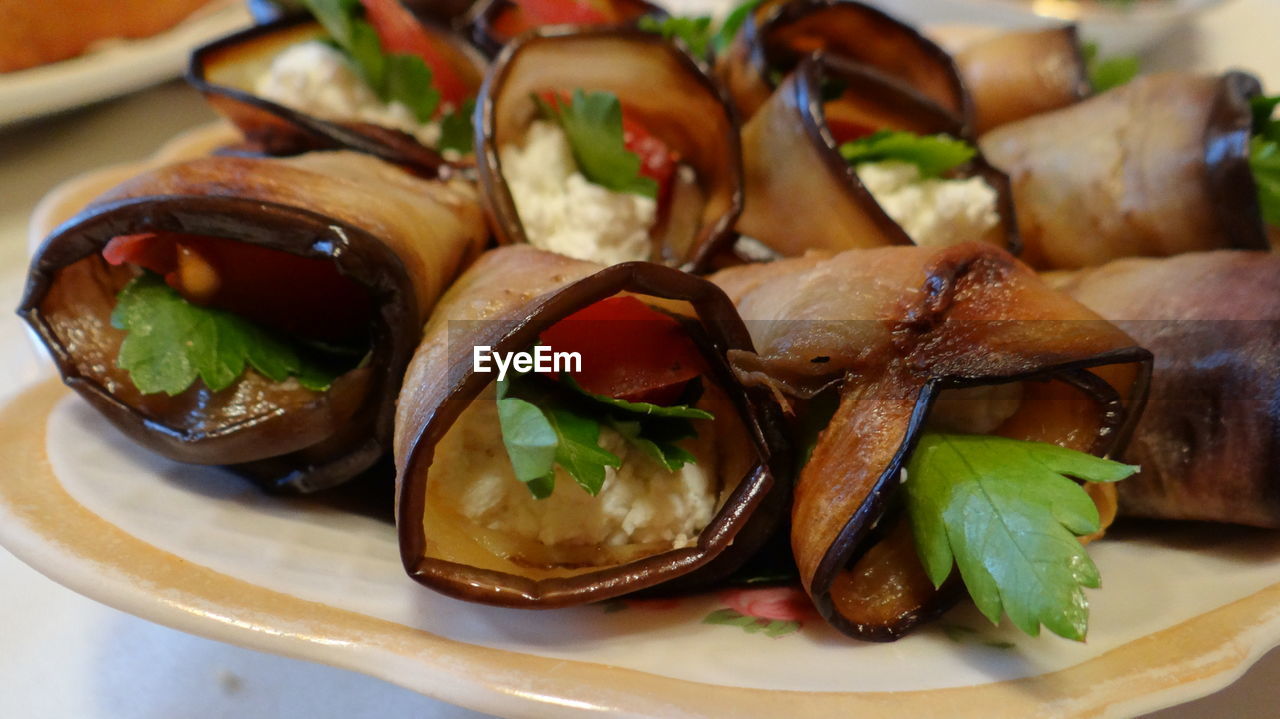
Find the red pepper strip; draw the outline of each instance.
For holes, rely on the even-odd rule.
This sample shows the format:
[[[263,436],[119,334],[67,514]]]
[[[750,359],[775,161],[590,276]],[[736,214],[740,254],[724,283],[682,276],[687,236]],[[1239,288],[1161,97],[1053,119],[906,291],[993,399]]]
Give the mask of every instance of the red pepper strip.
[[[360,285],[338,273],[332,261],[306,257],[223,238],[173,233],[149,233],[114,237],[103,250],[103,256],[111,265],[133,264],[163,275],[167,283],[189,301],[226,310],[262,325],[291,334],[332,343],[360,342],[366,337],[371,309],[368,293]]]
[[[824,104],[823,110],[827,126],[830,130],[837,145],[874,134],[876,128],[867,125],[861,120],[865,118],[838,99]]]
[[[568,374],[585,390],[592,393],[629,401],[668,405],[677,402],[690,381],[704,373],[705,364],[697,347],[677,320],[648,306],[633,296],[616,296],[595,303],[559,321],[542,333],[541,341],[555,352],[578,352],[581,357],[581,371]]]
[[[424,27],[399,0],[360,0],[366,11],[366,18],[378,34],[385,52],[411,54],[420,57],[432,72],[434,86],[440,91],[442,100],[456,108],[460,107],[470,94],[461,78],[447,58],[438,48]]]
[[[640,175],[654,179],[658,186],[657,198],[659,206],[659,216],[667,198],[680,156],[669,148],[666,143],[654,135],[623,106],[623,139],[625,148],[641,159]],[[569,104],[570,96],[568,92],[544,91],[538,94],[548,104],[557,108]]]
[[[604,0],[593,2],[586,0],[513,0],[513,7],[500,15],[496,26],[507,26],[499,28],[503,35],[509,38],[528,30],[547,25],[585,25],[590,26],[612,24],[618,21],[617,15],[610,3]],[[516,31],[508,34],[507,29]],[[512,18],[503,22],[506,17]]]

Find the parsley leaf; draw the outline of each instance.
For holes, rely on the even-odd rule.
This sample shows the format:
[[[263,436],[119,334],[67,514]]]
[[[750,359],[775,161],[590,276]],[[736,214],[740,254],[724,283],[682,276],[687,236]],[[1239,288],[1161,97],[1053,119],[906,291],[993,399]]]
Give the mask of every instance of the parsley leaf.
[[[707,16],[688,17],[680,16],[669,16],[661,19],[650,16],[642,16],[637,23],[639,29],[660,35],[668,40],[677,39],[682,42],[695,57],[706,58],[712,41],[711,17]]]
[[[946,135],[920,135],[905,131],[881,130],[865,137],[841,144],[838,149],[843,158],[851,165],[892,160],[905,162],[916,165],[922,178],[936,177],[949,170],[966,163],[976,155],[976,150],[966,142]]]
[[[1100,575],[1077,537],[1099,531],[1100,521],[1095,505],[1083,488],[1069,477],[1096,482],[1114,482],[1132,475],[1138,468],[1048,444],[977,435],[927,434],[922,436],[908,464],[905,485],[906,501],[921,562],[936,587],[951,574],[953,561],[979,610],[995,624],[1004,612],[1019,629],[1036,637],[1042,624],[1060,636],[1082,641],[1087,631],[1088,604],[1082,588],[1100,586]]]
[[[433,118],[441,99],[440,92],[432,85],[433,73],[421,57],[406,53],[385,53],[375,28],[360,17],[361,7],[360,0],[302,0],[309,11],[323,26],[339,49],[346,53],[371,89],[385,102],[398,102],[409,108],[420,122],[428,122]]]
[[[749,16],[761,4],[762,0],[747,0],[734,8],[724,19],[712,42],[714,50],[717,55],[723,54],[728,48]]]
[[[474,132],[472,117],[475,105],[475,99],[467,99],[461,107],[441,117],[441,137],[439,143],[439,150],[453,150],[465,155],[473,152]]]
[[[587,393],[567,376],[558,382],[533,375],[525,374],[497,382],[498,412],[503,441],[516,478],[526,484],[536,499],[549,497],[554,488],[556,464],[564,468],[583,489],[593,496],[598,494],[606,477],[605,467],[620,468],[622,459],[598,445],[602,425],[606,425],[671,472],[696,461],[696,457],[675,443],[697,435],[691,419],[714,419],[711,413],[685,405],[671,407],[629,402]]]
[[[121,290],[111,317],[111,325],[128,333],[120,348],[117,365],[128,372],[136,388],[145,394],[163,392],[171,396],[183,392],[199,378],[211,391],[219,391],[232,385],[249,366],[273,381],[282,382],[292,375],[306,388],[318,391],[327,389],[339,373],[307,358],[289,341],[233,313],[190,303],[155,274],[146,273],[134,279]]]
[[[534,95],[534,99],[545,118],[557,122],[565,132],[578,168],[589,181],[613,191],[631,193],[656,199],[658,186],[654,179],[640,175],[641,161],[636,154],[626,149],[623,133],[621,104],[615,94],[603,91],[590,93],[576,88],[569,103],[559,100],[549,103]]]
[[[1273,112],[1280,103],[1280,95],[1256,97],[1252,99],[1254,136],[1250,139],[1250,153],[1249,162],[1258,190],[1259,203],[1264,221],[1271,226],[1280,227],[1280,120],[1272,119]]]
[[[1089,42],[1082,45],[1082,52],[1091,84],[1095,93],[1101,93],[1128,83],[1138,75],[1140,70],[1140,63],[1137,56],[1116,56],[1103,59],[1099,57],[1099,46],[1095,43]]]

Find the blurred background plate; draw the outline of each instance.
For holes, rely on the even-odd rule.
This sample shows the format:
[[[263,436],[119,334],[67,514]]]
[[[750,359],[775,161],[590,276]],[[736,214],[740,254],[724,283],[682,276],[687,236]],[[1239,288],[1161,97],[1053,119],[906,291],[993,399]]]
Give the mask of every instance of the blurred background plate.
[[[192,47],[251,23],[247,9],[240,2],[216,2],[168,30],[148,38],[108,41],[99,48],[77,57],[28,69],[0,74],[0,126],[65,110],[135,91],[178,76],[185,71],[189,52]]]

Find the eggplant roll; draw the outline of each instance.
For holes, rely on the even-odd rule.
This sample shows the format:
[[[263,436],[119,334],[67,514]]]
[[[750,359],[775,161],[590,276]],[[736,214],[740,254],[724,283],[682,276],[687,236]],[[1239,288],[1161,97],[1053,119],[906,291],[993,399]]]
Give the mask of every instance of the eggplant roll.
[[[541,27],[557,25],[573,25],[595,27],[615,27],[633,25],[642,17],[664,18],[669,15],[664,9],[644,0],[556,0],[528,3],[517,0],[482,0],[473,6],[464,25],[473,43],[490,57],[497,55],[505,45],[518,36]]]
[[[437,305],[411,364],[399,400],[396,425],[397,521],[403,563],[411,576],[424,585],[462,599],[512,607],[551,608],[604,599],[662,584],[665,590],[718,579],[730,573],[766,540],[786,512],[789,488],[769,467],[780,434],[765,395],[743,391],[724,361],[725,352],[750,350],[748,334],[725,295],[708,281],[653,263],[627,263],[605,267],[524,246],[509,246],[484,254]],[[517,391],[517,381],[507,377],[506,395],[499,394],[497,375],[475,366],[476,347],[490,347],[495,355],[529,349],[540,341],[555,351],[582,313],[605,318],[617,302],[643,314],[657,313],[667,329],[660,339],[632,347],[654,323],[609,319],[586,326],[582,370],[632,375],[644,362],[644,356],[672,358],[687,350],[682,367],[693,367],[702,393],[695,406],[714,415],[696,420],[681,444],[690,462],[677,469],[661,466],[620,439],[621,423],[602,426],[597,439],[616,458],[593,496],[572,480],[560,458],[550,480],[555,487],[537,499],[517,477],[515,443],[500,404]],[[531,373],[517,380],[544,393],[533,401],[539,411],[553,412],[551,402],[587,418],[579,421],[595,427],[598,403],[580,410],[581,391],[565,396],[566,382]]]
[[[1101,456],[1112,452],[1123,439],[1145,392],[1150,356],[1121,331],[1038,279],[1032,271],[1001,250],[976,243],[940,249],[899,247],[849,251],[828,257],[819,255],[728,269],[710,278],[728,292],[751,330],[757,353],[729,353],[730,363],[743,383],[768,387],[805,423],[812,423],[821,402],[835,407],[797,478],[792,515],[792,545],[802,582],[822,616],[842,632],[860,639],[890,641],[945,610],[959,594],[955,575],[937,592],[919,562],[908,517],[897,497],[903,469],[923,431],[958,432],[1046,442]],[[1104,526],[1114,517],[1114,490],[1111,485],[1089,485]]]
[[[404,104],[388,103],[379,98],[341,52],[325,42],[329,36],[319,22],[304,14],[244,30],[199,47],[192,53],[187,79],[218,112],[238,126],[253,148],[272,155],[291,155],[318,149],[350,149],[410,167],[421,176],[435,177],[448,162],[459,163],[463,158],[439,149],[443,130],[441,115],[424,124]],[[484,72],[484,59],[460,37],[424,21],[421,25],[435,52],[433,83],[441,93],[440,111],[462,111],[478,89]]]
[[[169,458],[188,463],[227,465],[273,489],[307,493],[353,478],[390,449],[395,394],[431,306],[488,239],[483,214],[471,184],[421,180],[365,154],[332,151],[284,159],[211,157],[176,163],[142,174],[108,191],[52,233],[34,255],[20,312],[50,351],[65,381],[131,439]],[[269,331],[304,349],[342,346],[347,358],[336,365],[327,390],[302,385],[300,371],[276,380],[250,356],[251,367],[213,383],[205,371],[183,388],[145,392],[136,385],[138,368],[124,370],[125,342],[154,331],[145,326],[121,327],[125,289],[153,277],[150,297],[165,299],[166,285],[178,293],[163,308],[144,307],[140,319],[162,329],[168,315],[154,314],[177,305],[180,313],[202,304],[254,323],[254,343]],[[216,351],[234,345],[233,337],[225,335],[213,343]]]
[[[1102,265],[1114,259],[1132,256],[1162,256],[1217,249],[1264,249],[1268,246],[1249,162],[1250,98],[1261,91],[1255,78],[1235,71],[1218,77],[1176,73],[1149,75],[1075,105],[1003,126],[981,137],[981,147],[988,159],[1010,177],[1024,251],[1021,258],[1037,269],[1072,269]]]
[[[1009,32],[969,45],[955,53],[954,57],[973,103],[976,131],[981,134],[1004,124],[1068,106],[1085,99],[1092,89],[1076,25],[1053,28]]]
[[[541,249],[608,264],[630,260],[648,260],[695,270],[737,237],[732,230],[742,208],[742,165],[737,118],[718,86],[687,53],[658,35],[631,29],[550,28],[525,37],[507,46],[489,69],[478,101],[476,130],[477,164],[486,204],[500,244],[530,243]],[[571,94],[574,102],[616,101],[621,107],[623,134],[644,145],[640,179],[653,180],[658,189],[650,196],[608,189],[585,178],[562,126],[547,115],[549,105],[563,112]]]
[[[1120,513],[1131,516],[1225,522],[1280,529],[1280,256],[1271,253],[1223,251],[1156,259],[1132,258],[1073,273],[1054,273],[1050,280],[1139,340],[1155,354],[1151,398],[1124,457],[1143,468],[1140,474],[1119,485]]]
[[[812,249],[835,251],[898,244],[944,245],[977,239],[1016,252],[1019,246],[1008,179],[979,156],[937,179],[900,174],[913,168],[905,163],[875,162],[853,167],[838,151],[841,144],[881,130],[901,130],[923,135],[941,134],[965,141],[966,136],[955,116],[907,87],[859,65],[832,57],[805,59],[743,128],[742,138],[747,198],[738,228],[742,234],[755,238],[783,256],[796,256]],[[838,95],[827,90],[839,87]]]
[[[865,65],[905,84],[958,117],[967,130],[972,113],[971,102],[952,57],[917,30],[868,5],[850,0],[766,0],[746,21],[726,53],[717,59],[715,70],[744,118],[750,118],[766,102],[781,78],[792,71],[799,62],[817,51]]]

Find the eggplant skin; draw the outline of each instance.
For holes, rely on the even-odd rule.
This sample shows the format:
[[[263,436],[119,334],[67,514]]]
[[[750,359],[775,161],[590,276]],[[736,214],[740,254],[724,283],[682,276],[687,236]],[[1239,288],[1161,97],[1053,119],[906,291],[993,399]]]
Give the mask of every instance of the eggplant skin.
[[[33,257],[19,313],[46,345],[65,381],[127,436],[149,449],[176,461],[229,466],[271,490],[296,493],[318,491],[349,480],[373,465],[390,447],[395,395],[426,315],[447,284],[479,251],[487,237],[480,208],[470,185],[422,181],[368,156],[352,153],[324,153],[288,159],[207,157],[164,166],[118,185],[51,233]],[[371,354],[366,367],[343,374],[330,390],[278,405],[237,394],[258,380],[252,372],[223,392],[209,393],[199,385],[177,397],[142,395],[116,370],[111,350],[124,336],[108,320],[117,290],[129,277],[98,258],[104,246],[115,236],[153,231],[219,236],[307,257],[332,260],[339,271],[367,289],[374,308],[370,321]]]
[[[488,57],[496,57],[513,38],[503,38],[495,29],[495,25],[502,14],[510,11],[517,5],[511,0],[477,0],[466,15],[459,19],[458,24],[474,45]],[[658,19],[669,17],[669,13],[658,5],[642,0],[607,0],[619,13],[623,19],[622,27],[634,26],[641,17],[650,17]],[[602,26],[611,28],[620,26]]]
[[[781,255],[795,257],[812,250],[836,251],[913,243],[905,231],[884,211],[840,152],[825,117],[823,88],[834,80],[846,89],[840,101],[848,111],[857,110],[859,120],[878,129],[902,130],[922,134],[944,134],[967,140],[963,123],[957,116],[901,82],[859,64],[837,57],[810,57],[802,61],[743,127],[742,137],[746,200],[738,228],[741,233],[759,240]],[[979,176],[996,191],[1000,222],[985,239],[1016,254],[1021,248],[1008,176],[992,167],[981,154],[955,172],[958,177]]]
[[[982,134],[999,126],[1045,112],[1069,106],[1086,98],[1092,92],[1078,31],[1074,24],[1053,28],[1007,32],[962,48],[954,56],[966,86],[973,99],[976,133]]]
[[[960,593],[951,587],[938,591],[922,575],[909,532],[893,531],[899,515],[888,515],[902,472],[935,399],[942,390],[1023,382],[1023,398],[1017,412],[996,430],[1003,437],[1052,442],[1102,456],[1118,450],[1130,434],[1146,395],[1152,355],[1121,330],[1044,282],[1008,253],[980,243],[945,248],[891,247],[806,257],[726,270],[711,277],[734,299],[752,334],[758,353],[729,355],[743,383],[765,385],[788,401],[800,402],[825,389],[839,391],[839,405],[796,480],[791,526],[792,544],[802,582],[822,616],[843,633],[864,640],[891,641],[947,608]]]
[[[765,394],[738,386],[723,358],[726,351],[751,349],[748,333],[725,295],[706,280],[655,263],[631,262],[605,268],[521,245],[494,249],[480,258],[441,301],[422,334],[423,340],[409,368],[398,403],[394,449],[397,471],[396,514],[402,560],[409,575],[421,584],[459,599],[502,606],[536,609],[557,608],[606,599],[660,585],[671,592],[701,586],[727,576],[762,546],[779,526],[789,505],[790,486],[784,471],[787,450],[775,408]],[[743,433],[733,441],[740,450],[732,453],[746,469],[739,483],[692,547],[672,550],[614,566],[544,579],[521,575],[517,564],[501,559],[504,569],[482,568],[427,555],[430,538],[424,525],[430,466],[450,458],[434,456],[436,446],[469,403],[475,399],[494,376],[472,371],[472,346],[487,345],[496,353],[523,350],[536,342],[538,334],[558,320],[590,304],[624,291],[690,303],[707,342],[701,348],[712,369],[713,380],[732,400]]]
[[[1268,252],[1220,251],[1157,259],[1132,258],[1073,273],[1054,273],[1053,282],[1142,341],[1155,355],[1152,395],[1124,458],[1142,466],[1141,473],[1119,484],[1120,513],[1125,516],[1232,523],[1280,529],[1280,256]]]
[[[800,61],[816,52],[861,64],[905,84],[957,116],[968,131],[972,126],[973,105],[952,56],[916,29],[867,4],[850,0],[766,0],[748,17],[727,52],[716,60],[715,73],[727,89],[744,118],[750,118],[773,92],[775,71],[787,75]]]
[[[307,13],[291,15],[229,35],[196,48],[191,55],[185,79],[203,95],[213,108],[239,128],[252,148],[268,155],[289,156],[316,150],[345,149],[364,153],[403,166],[424,178],[447,177],[470,164],[465,158],[455,163],[447,162],[439,151],[423,145],[407,132],[362,122],[343,122],[316,117],[253,94],[252,81],[268,68],[271,59],[288,45],[324,36],[323,28]],[[430,21],[422,25],[438,43],[470,89],[478,89],[484,70],[484,59],[460,38]]]
[[[1039,270],[1089,268],[1129,256],[1162,256],[1217,249],[1266,249],[1268,245],[1249,161],[1249,140],[1252,122],[1250,99],[1261,90],[1257,80],[1235,72],[1219,76],[1167,73],[1142,76],[1125,85],[1066,108],[1002,126],[980,137],[980,146],[989,161],[1010,176],[1026,262]]]
[[[656,34],[630,29],[561,26],[537,30],[506,46],[490,67],[478,97],[475,118],[476,168],[487,212],[500,244],[523,244],[529,242],[501,167],[500,148],[508,142],[518,142],[538,112],[530,93],[551,89],[613,92],[631,116],[669,147],[696,175],[695,211],[684,224],[669,217],[653,229],[654,249],[649,259],[697,273],[703,271],[714,256],[731,247],[737,236],[735,226],[744,206],[742,156],[738,118],[722,89],[687,52]]]

